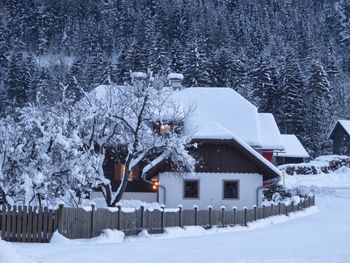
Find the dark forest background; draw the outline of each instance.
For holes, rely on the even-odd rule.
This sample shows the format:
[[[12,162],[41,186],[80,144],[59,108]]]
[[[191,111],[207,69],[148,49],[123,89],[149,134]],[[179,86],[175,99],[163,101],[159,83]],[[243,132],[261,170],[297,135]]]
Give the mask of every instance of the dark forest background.
[[[54,104],[62,99],[63,94],[74,101],[82,97],[82,91],[89,91],[99,84],[117,83],[122,84],[130,81],[130,71],[142,71],[151,70],[156,77],[165,81],[168,72],[178,72],[184,74],[183,86],[230,86],[255,104],[261,112],[273,112],[282,133],[295,133],[305,144],[313,156],[329,152],[327,134],[337,118],[350,118],[350,1],[316,0],[251,0],[247,1],[229,0],[80,0],[0,0],[0,115],[14,114],[16,108],[37,104]]]

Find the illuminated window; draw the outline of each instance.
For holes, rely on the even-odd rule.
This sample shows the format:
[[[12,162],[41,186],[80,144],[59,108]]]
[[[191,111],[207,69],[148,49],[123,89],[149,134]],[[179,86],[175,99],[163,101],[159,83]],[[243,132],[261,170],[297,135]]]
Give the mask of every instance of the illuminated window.
[[[126,169],[125,164],[116,164],[115,167],[115,179],[116,181],[120,181],[122,179],[126,172]],[[128,181],[137,181],[139,180],[138,176],[139,171],[139,167],[137,165],[128,175]]]
[[[161,134],[168,133],[172,130],[172,129],[171,125],[167,124],[161,124],[159,130]]]

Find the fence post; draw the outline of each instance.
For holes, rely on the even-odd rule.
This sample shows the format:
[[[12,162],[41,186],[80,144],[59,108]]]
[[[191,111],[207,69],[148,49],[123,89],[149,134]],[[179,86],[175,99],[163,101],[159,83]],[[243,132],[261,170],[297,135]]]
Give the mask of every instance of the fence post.
[[[274,206],[275,205],[271,204],[271,215],[269,216],[274,216]]]
[[[161,210],[162,208],[161,213],[161,227],[162,233],[164,232],[165,224],[165,206],[163,205],[161,205]]]
[[[233,207],[234,215],[234,226],[235,226],[237,221],[236,220],[237,211],[237,207]]]
[[[178,224],[179,222],[179,227],[182,227],[182,207],[180,204],[178,207],[179,211],[178,209],[179,217],[179,221]]]
[[[58,217],[58,232],[63,235],[64,234],[63,225],[63,218],[64,208],[64,204],[59,204]]]
[[[225,218],[225,207],[223,206],[221,206],[221,225],[224,226]]]
[[[121,211],[122,213],[121,208],[121,206],[119,205],[116,207],[118,208],[117,215],[117,221],[118,219],[117,225],[117,229],[120,230],[121,230]]]
[[[1,239],[4,240],[5,240],[5,236],[6,230],[5,226],[6,222],[6,217],[7,219],[6,212],[7,208],[5,204],[2,205],[2,210],[1,212],[2,216],[1,231]]]
[[[288,214],[288,205],[285,204],[286,214],[286,216],[290,216]]]
[[[140,221],[141,229],[144,229],[144,206],[140,206],[140,215],[141,213],[140,217],[141,215]]]
[[[94,217],[95,211],[95,204],[91,204],[91,209],[92,207],[91,214],[91,222],[90,235],[91,239],[94,235],[94,231],[95,217],[94,219],[95,215]]]
[[[265,205],[262,206],[263,210],[263,217],[264,219],[266,215],[265,212]]]
[[[294,210],[294,201],[292,201],[291,204],[291,211],[293,214]]]
[[[312,205],[315,206],[315,195],[313,195],[312,198],[313,202],[312,200]]]
[[[208,223],[211,228],[212,226],[212,206],[208,206],[208,210],[209,216],[208,214],[209,218],[208,220],[209,222]]]
[[[244,226],[247,226],[247,207],[244,207]]]
[[[195,205],[193,208],[194,208],[194,213],[195,211],[194,216],[194,225],[197,226],[198,224],[198,206]]]
[[[278,214],[281,215],[281,203],[279,200],[278,207]]]
[[[254,221],[258,220],[257,219],[257,206],[255,205],[253,206],[254,212]]]

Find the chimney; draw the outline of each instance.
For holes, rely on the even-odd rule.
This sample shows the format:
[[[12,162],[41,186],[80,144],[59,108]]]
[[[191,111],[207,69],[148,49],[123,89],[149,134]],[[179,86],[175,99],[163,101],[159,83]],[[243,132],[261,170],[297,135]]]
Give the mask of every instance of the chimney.
[[[168,75],[169,85],[175,90],[181,90],[182,88],[182,81],[184,77],[182,74],[178,73],[171,73]]]
[[[147,80],[147,73],[143,72],[131,72],[131,74],[130,75],[133,83],[136,82],[142,82]]]

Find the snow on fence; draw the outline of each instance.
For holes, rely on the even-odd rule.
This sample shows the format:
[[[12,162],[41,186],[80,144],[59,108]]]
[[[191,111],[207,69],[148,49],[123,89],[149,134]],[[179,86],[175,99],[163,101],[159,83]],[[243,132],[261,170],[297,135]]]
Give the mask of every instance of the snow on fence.
[[[66,237],[71,239],[84,238],[91,238],[99,235],[103,229],[117,229],[124,232],[127,235],[135,235],[144,229],[147,229],[149,233],[162,233],[165,227],[186,226],[197,225],[206,228],[213,226],[236,226],[234,225],[246,226],[250,222],[271,216],[284,215],[310,207],[315,205],[315,196],[305,199],[297,204],[291,203],[287,205],[280,203],[276,205],[265,206],[257,208],[238,210],[235,208],[229,210],[224,208],[218,210],[214,210],[209,207],[208,210],[200,210],[196,207],[192,210],[184,210],[180,207],[177,209],[168,209],[148,211],[143,208],[137,209],[124,209],[120,207],[113,209],[96,209],[93,205],[90,209],[76,208],[67,208],[61,205],[58,210],[49,210],[48,208],[19,206],[1,206],[0,215],[0,222],[1,238],[6,241],[25,242],[49,242],[53,233],[57,230]]]

